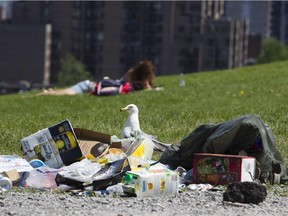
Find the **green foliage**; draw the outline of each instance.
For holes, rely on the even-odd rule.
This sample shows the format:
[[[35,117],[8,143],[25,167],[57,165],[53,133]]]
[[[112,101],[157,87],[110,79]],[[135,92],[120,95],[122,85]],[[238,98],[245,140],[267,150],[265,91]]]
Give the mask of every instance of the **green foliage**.
[[[67,54],[65,58],[63,59],[61,59],[61,68],[57,76],[57,84],[60,86],[68,86],[73,85],[78,82],[83,80],[92,79],[92,77],[90,73],[86,70],[84,64],[83,64],[79,61],[71,54]]]
[[[267,38],[269,39],[264,39],[261,49],[261,52],[257,59],[257,62],[258,64],[271,62],[277,61],[286,60],[288,59],[288,47],[283,43],[274,38]]]

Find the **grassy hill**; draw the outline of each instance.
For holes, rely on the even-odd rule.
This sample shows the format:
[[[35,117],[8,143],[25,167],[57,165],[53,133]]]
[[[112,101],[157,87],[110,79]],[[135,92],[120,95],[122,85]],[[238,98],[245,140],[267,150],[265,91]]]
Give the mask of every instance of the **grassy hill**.
[[[127,114],[118,110],[130,103],[136,104],[140,111],[140,123],[142,130],[148,133],[157,135],[158,139],[167,143],[179,143],[181,139],[201,124],[208,123],[221,123],[246,114],[257,114],[268,124],[276,138],[278,148],[288,162],[288,128],[288,82],[287,75],[288,61],[256,66],[239,68],[231,70],[185,74],[186,86],[182,88],[178,85],[178,76],[165,76],[157,77],[155,85],[164,85],[164,91],[148,91],[136,92],[131,94],[107,97],[100,97],[87,95],[67,96],[35,96],[35,92],[0,96],[0,145],[1,143],[0,154],[21,154],[20,147],[20,139],[42,129],[57,123],[65,119],[69,119],[73,126],[84,128],[119,136]]]

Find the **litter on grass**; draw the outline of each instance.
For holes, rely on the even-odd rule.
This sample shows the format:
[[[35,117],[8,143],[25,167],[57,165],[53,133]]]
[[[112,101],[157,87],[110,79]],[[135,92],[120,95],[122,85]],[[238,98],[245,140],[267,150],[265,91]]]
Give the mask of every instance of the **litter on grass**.
[[[83,194],[92,193],[104,196],[113,194],[124,196],[164,196],[193,191],[205,191],[217,188],[222,185],[229,185],[236,182],[252,182],[256,184],[264,180],[268,180],[272,183],[278,183],[285,182],[287,169],[283,164],[283,160],[275,145],[275,141],[271,131],[266,125],[264,131],[262,121],[258,116],[250,115],[235,119],[231,121],[216,125],[203,125],[198,127],[176,145],[162,143],[148,136],[141,134],[143,132],[134,133],[135,136],[121,139],[116,136],[80,128],[74,128],[68,119],[46,128],[21,139],[21,149],[23,153],[22,157],[15,155],[0,155],[0,188],[2,192],[11,190],[12,186],[17,187],[45,189],[58,189]],[[274,159],[271,155],[266,161],[261,157],[266,150],[277,153]],[[153,160],[154,151],[160,151],[161,155],[158,161]],[[201,145],[200,140],[207,141]],[[267,161],[271,162],[270,167]]]

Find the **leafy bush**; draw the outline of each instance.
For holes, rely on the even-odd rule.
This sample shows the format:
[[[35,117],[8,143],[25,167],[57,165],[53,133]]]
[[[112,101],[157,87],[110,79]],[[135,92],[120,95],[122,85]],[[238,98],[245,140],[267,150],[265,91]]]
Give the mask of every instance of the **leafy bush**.
[[[283,43],[274,38],[266,38],[268,39],[264,39],[261,49],[261,52],[257,59],[257,64],[266,63],[277,61],[286,60],[288,59],[288,47]]]
[[[61,68],[57,76],[57,84],[60,86],[68,86],[73,85],[78,82],[83,80],[92,79],[92,77],[89,71],[86,70],[84,65],[71,54],[67,54],[65,58],[61,60]]]

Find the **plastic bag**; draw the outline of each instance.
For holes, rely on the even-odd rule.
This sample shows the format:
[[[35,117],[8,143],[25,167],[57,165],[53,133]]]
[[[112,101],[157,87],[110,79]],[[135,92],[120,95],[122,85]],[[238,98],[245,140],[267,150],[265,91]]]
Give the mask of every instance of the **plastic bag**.
[[[55,179],[58,172],[58,170],[56,169],[50,168],[46,166],[44,167],[40,167],[36,169],[29,171],[29,175],[25,182],[26,182],[26,187],[39,188],[37,189],[44,188],[48,188],[50,189],[57,188],[57,185]]]
[[[91,161],[87,159],[83,159],[83,160],[74,163],[68,166],[66,166],[62,167],[62,171],[59,172],[59,173],[62,177],[67,178],[73,179],[78,181],[83,182],[91,183],[92,179],[92,176],[96,174],[101,168],[101,164],[96,162],[91,162]]]

